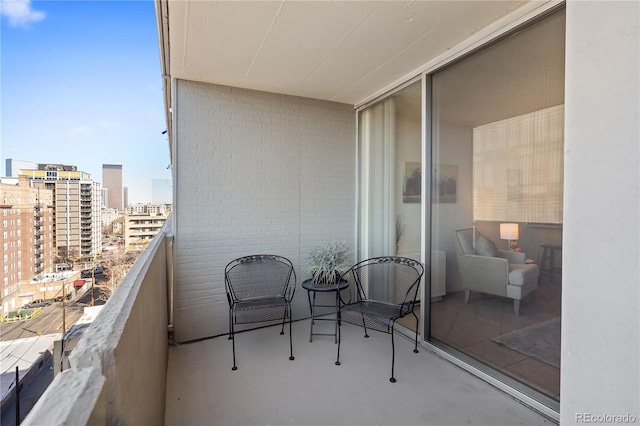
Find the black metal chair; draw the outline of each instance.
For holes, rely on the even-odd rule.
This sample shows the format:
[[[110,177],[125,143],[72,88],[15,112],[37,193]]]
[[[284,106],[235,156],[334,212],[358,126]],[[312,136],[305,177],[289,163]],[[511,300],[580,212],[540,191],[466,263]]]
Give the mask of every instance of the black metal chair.
[[[294,360],[293,354],[291,330],[291,319],[292,315],[291,302],[294,295],[296,284],[296,275],[291,261],[283,257],[275,255],[260,254],[241,257],[230,262],[225,268],[225,282],[226,292],[229,304],[229,337],[233,342],[233,370],[237,370],[235,351],[235,325],[253,323],[282,320],[282,328],[280,334],[284,334],[285,320],[289,318],[290,352],[289,360]]]
[[[343,274],[342,279],[346,280],[353,284],[350,299],[342,302],[339,312],[339,324],[344,322],[363,327],[365,332],[364,338],[368,338],[367,330],[371,329],[391,334],[392,351],[391,382],[397,382],[394,377],[395,347],[393,333],[396,320],[410,314],[416,318],[416,327],[414,353],[418,353],[417,346],[419,319],[414,311],[420,282],[425,269],[420,262],[408,258],[393,256],[366,259],[356,264]],[[338,332],[338,349],[336,365],[340,365],[340,346],[341,338],[339,325]]]

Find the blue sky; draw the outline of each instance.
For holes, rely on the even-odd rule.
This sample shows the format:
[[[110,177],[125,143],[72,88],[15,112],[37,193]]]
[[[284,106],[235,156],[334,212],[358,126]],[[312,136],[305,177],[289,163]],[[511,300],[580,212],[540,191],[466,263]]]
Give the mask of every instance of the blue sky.
[[[0,36],[0,99],[1,175],[6,175],[5,159],[9,158],[38,163],[58,163],[76,165],[78,169],[90,173],[94,181],[102,181],[102,164],[121,164],[123,168],[123,184],[129,188],[129,203],[150,202],[152,179],[170,179],[168,137],[162,133],[166,128],[164,115],[158,44],[154,6],[151,0],[125,1],[33,1],[1,0]]]

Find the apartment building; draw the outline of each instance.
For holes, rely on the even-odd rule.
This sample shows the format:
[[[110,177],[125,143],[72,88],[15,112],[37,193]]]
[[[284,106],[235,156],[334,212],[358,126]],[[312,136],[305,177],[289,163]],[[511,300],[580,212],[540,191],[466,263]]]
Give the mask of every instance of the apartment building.
[[[136,250],[145,246],[157,235],[167,219],[171,211],[171,204],[136,204],[131,206],[127,207],[123,220],[123,230],[126,250]]]
[[[103,209],[102,212],[101,216],[102,226],[104,228],[109,227],[120,215],[120,214],[117,210],[113,209]]]
[[[2,257],[0,261],[0,279],[1,291],[0,314],[3,314],[22,306],[24,286],[30,281],[52,271],[55,257],[53,232],[54,224],[53,190],[44,188],[32,188],[26,181],[20,180],[18,184],[0,183],[0,217],[2,228]]]
[[[72,259],[89,258],[101,252],[102,239],[101,224],[101,186],[99,182],[92,181],[90,174],[80,171],[74,166],[40,164],[37,170],[21,170],[20,179],[26,179],[32,187],[51,189],[53,193],[55,215],[54,236],[56,255],[60,258],[68,258]]]

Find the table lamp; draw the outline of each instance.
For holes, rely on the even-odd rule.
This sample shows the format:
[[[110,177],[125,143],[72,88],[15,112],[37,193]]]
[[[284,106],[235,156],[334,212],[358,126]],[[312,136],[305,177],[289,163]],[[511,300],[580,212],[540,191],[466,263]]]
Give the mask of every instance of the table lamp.
[[[508,241],[508,249],[512,251],[512,240],[519,240],[519,227],[517,223],[504,223],[500,225],[500,238]]]

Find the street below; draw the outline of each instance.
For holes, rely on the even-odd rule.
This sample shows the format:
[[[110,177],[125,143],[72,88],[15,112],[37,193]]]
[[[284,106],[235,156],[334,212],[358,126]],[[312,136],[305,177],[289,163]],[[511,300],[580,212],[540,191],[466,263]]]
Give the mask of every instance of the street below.
[[[65,302],[64,311],[62,302],[55,302],[48,306],[43,307],[41,313],[30,320],[3,323],[0,333],[0,340],[5,341],[58,333],[63,334],[63,317],[67,332],[71,326],[76,323],[83,314],[84,305],[75,301]]]

